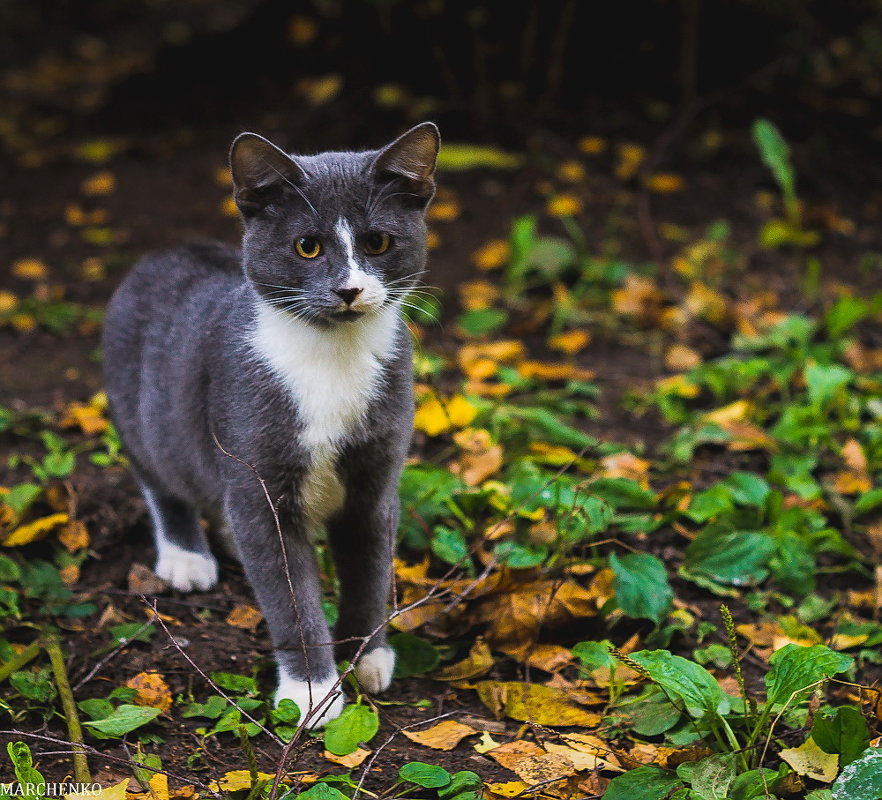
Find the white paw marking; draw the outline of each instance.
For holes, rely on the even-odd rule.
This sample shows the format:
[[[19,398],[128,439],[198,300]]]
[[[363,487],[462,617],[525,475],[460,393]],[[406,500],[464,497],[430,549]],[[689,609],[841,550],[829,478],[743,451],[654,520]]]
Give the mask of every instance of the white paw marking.
[[[359,684],[369,694],[379,693],[386,690],[391,685],[395,663],[395,653],[391,648],[381,647],[364,654],[355,665],[354,671]]]
[[[218,580],[218,564],[213,556],[192,552],[166,540],[157,542],[158,555],[154,573],[177,590],[183,592],[190,592],[196,590],[206,591],[215,586]]]
[[[336,674],[324,680],[312,680],[311,682],[295,679],[285,674],[280,668],[279,673],[279,685],[275,695],[275,706],[283,699],[291,699],[301,711],[301,720],[313,709],[319,710],[308,719],[306,729],[314,729],[323,726],[340,716],[345,705],[345,699]]]

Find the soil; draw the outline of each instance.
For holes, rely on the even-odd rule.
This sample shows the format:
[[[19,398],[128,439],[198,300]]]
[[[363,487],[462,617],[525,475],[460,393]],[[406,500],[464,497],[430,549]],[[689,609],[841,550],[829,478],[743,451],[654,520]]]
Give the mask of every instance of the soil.
[[[239,239],[238,221],[221,210],[230,190],[216,179],[234,135],[251,128],[292,149],[311,151],[327,146],[376,147],[408,126],[403,111],[378,110],[364,99],[357,60],[333,65],[349,79],[346,91],[329,104],[307,111],[293,107],[288,87],[261,85],[258,102],[240,87],[222,99],[214,91],[191,109],[176,82],[181,70],[181,49],[155,44],[155,70],[113,84],[92,112],[53,109],[68,130],[30,150],[9,152],[0,207],[0,240],[5,264],[32,257],[45,261],[68,300],[102,308],[126,271],[142,254],[196,238]],[[746,255],[736,280],[750,287],[778,290],[790,307],[803,307],[795,256],[759,251],[754,235],[766,213],[756,209],[756,192],[773,190],[773,182],[757,158],[746,129],[756,113],[755,97],[734,90],[679,130],[677,112],[656,123],[629,103],[607,118],[567,112],[567,90],[552,111],[509,114],[494,121],[461,106],[440,114],[442,133],[458,139],[497,143],[527,154],[522,169],[441,173],[439,181],[462,205],[457,220],[432,225],[441,242],[431,253],[429,282],[446,297],[443,324],[427,330],[425,344],[432,349],[454,351],[458,285],[481,276],[472,265],[471,254],[488,239],[505,237],[517,215],[542,214],[546,200],[543,189],[562,160],[579,159],[589,167],[585,211],[578,221],[598,251],[609,241],[611,224],[623,259],[639,263],[652,259],[658,246],[667,261],[677,245],[647,237],[633,201],[614,214],[623,190],[650,203],[651,224],[670,223],[696,233],[720,218],[731,223],[733,246]],[[790,119],[811,119],[811,132],[794,138],[800,193],[808,207],[833,210],[856,225],[854,235],[831,236],[818,254],[828,283],[847,282],[864,295],[882,288],[879,271],[859,267],[862,254],[882,251],[882,162],[872,152],[860,120],[813,112],[805,103],[787,106]],[[125,470],[84,467],[71,479],[79,513],[92,535],[92,549],[76,588],[116,620],[146,620],[144,601],[127,587],[132,563],[151,564],[153,554],[143,504]],[[86,330],[66,336],[1,329],[0,334],[0,403],[16,409],[63,409],[70,401],[84,401],[102,386],[97,330]],[[225,560],[217,590],[185,596],[173,593],[152,598],[175,639],[202,671],[258,672],[264,689],[273,679],[265,627],[251,634],[223,622],[232,606],[254,600],[238,564]],[[645,387],[665,372],[660,358],[634,338],[600,331],[580,359],[602,388],[597,417],[585,429],[604,440],[637,444],[651,454],[668,432],[656,415],[628,413],[620,402],[626,393]],[[120,651],[77,691],[77,699],[102,695],[144,669],[160,669],[175,693],[204,698],[211,690],[166,636],[157,635],[154,648],[138,642]],[[414,678],[398,681],[382,699],[379,744],[401,728],[450,712],[489,718],[474,693]],[[194,732],[205,720],[165,720],[161,751],[166,770],[190,783],[246,766],[243,752],[218,736],[203,739]],[[650,198],[633,182],[624,186],[613,175],[613,153],[588,160],[575,146],[579,135],[644,143],[663,169],[681,174],[688,191]],[[417,748],[398,735],[379,754],[367,777],[366,788],[389,787],[400,764],[427,759],[453,770],[473,769],[487,780],[509,780],[513,776],[465,743],[448,753]],[[64,632],[68,671],[75,685],[92,669],[108,632],[92,621]],[[81,230],[65,222],[65,208],[107,209],[114,242],[103,248],[82,240]],[[103,741],[91,764],[100,782],[126,777],[127,745]],[[46,779],[59,780],[70,772],[70,756],[50,740],[30,741]],[[122,148],[105,166],[97,167],[70,156],[73,144],[111,135]],[[186,51],[193,63],[216,51],[229,52],[229,32],[205,30]],[[318,743],[309,739],[291,762],[291,770],[345,772],[328,764]],[[100,168],[115,175],[116,190],[107,197],[83,198],[80,184]],[[31,715],[14,726],[38,736],[67,738],[61,718],[41,722]],[[707,619],[717,619],[716,602],[685,584],[676,591]],[[700,453],[695,477],[732,468],[719,453]],[[280,750],[264,736],[254,743],[261,768],[275,764]],[[101,257],[107,273],[95,281],[83,279],[83,260]],[[0,287],[25,296],[33,286],[3,271]],[[493,720],[500,741],[514,735],[520,724]],[[709,131],[721,131],[723,143],[711,152],[701,146]],[[653,541],[659,553],[677,553],[682,541]],[[516,677],[519,668],[510,663],[497,667],[499,677]],[[9,456],[14,443],[0,438],[0,457]],[[254,4],[273,19],[279,4]],[[38,116],[46,110],[35,102],[20,113]],[[544,218],[547,232],[562,234],[555,221]],[[747,662],[748,681],[756,681],[760,671]],[[265,31],[271,23],[262,18],[251,25]],[[710,331],[705,344],[711,354],[716,345]],[[615,107],[608,96],[598,106]],[[427,709],[412,705],[428,698]]]

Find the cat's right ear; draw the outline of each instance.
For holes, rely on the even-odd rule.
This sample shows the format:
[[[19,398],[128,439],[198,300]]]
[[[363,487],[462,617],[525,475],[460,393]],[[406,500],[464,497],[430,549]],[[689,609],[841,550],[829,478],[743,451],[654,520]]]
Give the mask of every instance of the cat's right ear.
[[[254,133],[242,133],[233,142],[230,153],[230,165],[234,187],[234,199],[243,216],[251,216],[259,212],[276,199],[287,184],[296,188],[303,179],[303,172],[293,158],[264,138]]]

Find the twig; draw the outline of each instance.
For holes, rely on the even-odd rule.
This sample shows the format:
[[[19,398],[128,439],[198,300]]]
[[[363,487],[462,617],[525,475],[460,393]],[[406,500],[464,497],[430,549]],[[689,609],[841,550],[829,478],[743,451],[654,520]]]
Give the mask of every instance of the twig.
[[[129,645],[144,631],[152,624],[152,620],[148,620],[131,636],[127,638],[109,652],[92,667],[85,676],[80,679],[73,688],[73,690],[78,690],[86,683],[92,679],[102,667],[106,665],[111,659]]]
[[[75,752],[73,758],[75,776],[77,781],[84,784],[92,783],[88,762],[83,744],[83,735],[77,710],[66,669],[58,638],[55,634],[50,633],[45,635],[44,646],[49,657],[58,691],[61,699],[69,735],[72,741]]]

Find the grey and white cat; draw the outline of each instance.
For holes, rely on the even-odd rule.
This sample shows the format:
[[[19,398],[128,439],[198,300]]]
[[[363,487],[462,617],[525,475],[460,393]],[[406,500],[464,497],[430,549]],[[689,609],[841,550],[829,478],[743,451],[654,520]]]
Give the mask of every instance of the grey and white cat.
[[[209,590],[218,580],[218,567],[199,519],[204,514],[230,537],[268,623],[280,674],[276,700],[293,699],[313,727],[327,723],[343,710],[334,657],[351,657],[364,638],[374,634],[354,670],[364,690],[379,693],[390,686],[395,658],[383,631],[399,505],[397,488],[413,425],[411,341],[401,314],[401,304],[424,270],[426,258],[425,210],[432,196],[439,134],[433,123],[422,123],[379,151],[289,155],[257,134],[244,133],[234,141],[230,157],[235,199],[245,224],[242,251],[219,244],[196,245],[143,259],[120,285],[108,308],[104,330],[104,363],[111,410],[150,513],[157,551],[156,573],[179,591]],[[336,655],[321,606],[321,584],[311,536],[320,526],[326,528],[341,588]]]

